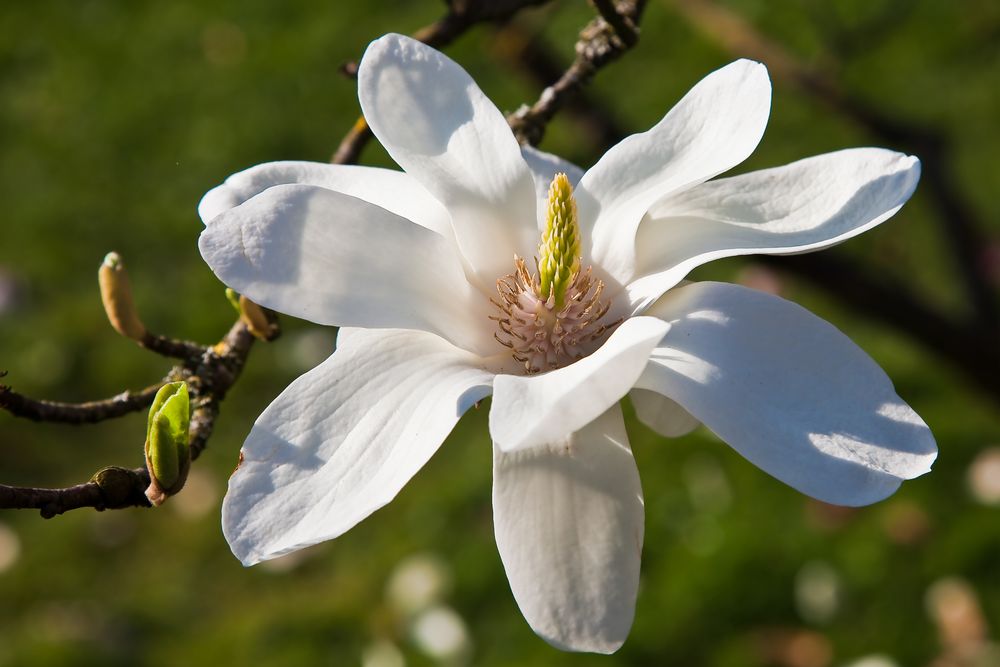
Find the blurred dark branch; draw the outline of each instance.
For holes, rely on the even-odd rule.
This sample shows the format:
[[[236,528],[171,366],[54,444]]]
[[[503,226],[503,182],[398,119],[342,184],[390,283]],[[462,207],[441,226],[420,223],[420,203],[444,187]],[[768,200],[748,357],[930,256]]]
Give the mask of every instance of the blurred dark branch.
[[[754,259],[777,271],[787,273],[819,288],[838,302],[869,319],[892,327],[918,343],[931,354],[949,363],[996,403],[1000,403],[1000,346],[995,335],[979,326],[958,322],[944,315],[918,297],[905,284],[882,273],[875,274],[859,262],[833,250],[806,256],[761,256]]]
[[[508,19],[524,9],[545,4],[551,0],[449,0],[449,12],[440,20],[414,33],[414,38],[435,48],[439,49],[449,44],[469,29],[477,24]]]
[[[137,392],[126,391],[107,399],[80,403],[67,403],[32,399],[16,392],[6,385],[0,385],[0,408],[15,416],[37,421],[69,423],[73,424],[94,423],[114,418],[149,407],[156,393],[164,383],[160,382]]]
[[[565,106],[596,73],[599,69],[620,57],[636,43],[638,36],[638,27],[646,0],[621,0],[613,7],[621,19],[618,23],[629,27],[624,28],[633,38],[623,39],[615,27],[602,16],[594,19],[581,32],[575,48],[576,57],[555,82],[545,88],[537,102],[530,106],[523,106],[507,118],[515,135],[521,143],[536,145],[541,141],[546,126],[556,113]],[[605,6],[604,11],[611,11],[606,7],[611,3],[596,3],[598,7]]]
[[[997,296],[990,287],[983,255],[983,225],[951,179],[948,168],[953,163],[951,146],[944,134],[936,128],[921,126],[893,117],[848,92],[831,71],[803,63],[781,45],[767,37],[737,13],[710,0],[671,0],[674,7],[696,27],[734,55],[749,57],[763,61],[775,77],[794,86],[861,126],[883,141],[917,155],[922,160],[924,189],[936,210],[953,258],[953,264],[971,305],[974,321],[994,334],[998,334]]]
[[[812,16],[812,23],[819,31],[835,56],[841,60],[847,60],[866,53],[872,44],[885,39],[895,29],[904,23],[919,5],[911,0],[884,0],[879,3],[872,3],[866,11],[868,15],[846,26],[837,3],[820,2],[803,4],[806,13]]]
[[[614,31],[618,39],[627,47],[632,47],[637,43],[639,35],[637,24],[632,21],[637,20],[642,9],[640,3],[622,3],[618,7],[613,0],[591,0],[591,4],[595,7],[601,17]],[[630,15],[634,12],[635,16]]]
[[[414,38],[437,49],[447,46],[474,26],[481,23],[506,20],[525,8],[545,4],[551,0],[450,0],[446,14],[438,20],[413,34]],[[356,122],[342,140],[331,159],[332,164],[352,164],[357,162],[362,151],[372,137],[371,131],[362,115]],[[357,73],[357,63],[347,63],[341,67],[341,71],[348,76],[355,77]]]
[[[357,162],[362,151],[372,137],[371,131],[363,117],[359,117],[358,119],[341,141],[331,159],[331,163],[336,164],[353,164]]]

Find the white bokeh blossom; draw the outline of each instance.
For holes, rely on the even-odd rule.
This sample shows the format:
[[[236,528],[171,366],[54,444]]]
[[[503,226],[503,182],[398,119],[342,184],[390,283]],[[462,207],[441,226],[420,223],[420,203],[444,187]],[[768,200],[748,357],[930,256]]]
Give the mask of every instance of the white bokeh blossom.
[[[642,493],[619,402],[629,394],[640,419],[665,436],[679,436],[702,423],[759,468],[808,495],[835,504],[864,505],[887,497],[906,479],[928,472],[937,450],[929,428],[898,396],[886,374],[840,331],[787,300],[732,284],[682,281],[691,269],[710,260],[737,255],[804,253],[838,244],[890,218],[914,192],[921,166],[915,157],[873,147],[845,150],[734,177],[713,179],[746,159],[761,139],[770,110],[770,84],[764,65],[741,59],[706,76],[652,130],[623,139],[586,172],[556,157],[518,144],[503,117],[462,68],[442,54],[404,36],[386,35],[369,45],[358,72],[360,105],[374,134],[402,170],[278,161],[237,173],[206,195],[198,209],[206,225],[199,244],[204,258],[222,281],[265,307],[340,328],[335,353],[295,381],[260,415],[243,447],[243,462],[231,479],[223,507],[223,529],[234,552],[247,566],[338,536],[391,500],[433,454],[468,407],[492,394],[488,426],[494,443],[493,502],[496,543],[516,601],[533,630],[558,648],[611,653],[623,643],[632,623],[638,586],[644,521]],[[542,285],[535,266],[559,275]],[[552,233],[552,208],[564,225]]]

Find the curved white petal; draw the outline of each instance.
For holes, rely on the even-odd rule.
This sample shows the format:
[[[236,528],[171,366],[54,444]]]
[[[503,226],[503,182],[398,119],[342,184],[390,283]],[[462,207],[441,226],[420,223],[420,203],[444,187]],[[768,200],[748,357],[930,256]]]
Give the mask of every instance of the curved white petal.
[[[710,74],[689,91],[667,115],[649,131],[628,137],[608,151],[582,178],[577,193],[583,239],[591,238],[590,256],[623,285],[634,276],[636,231],[643,216],[654,204],[668,195],[696,185],[737,165],[752,153],[763,134],[770,110],[770,84],[765,66],[749,60],[739,60]]]
[[[231,175],[220,185],[206,193],[198,207],[199,215],[205,224],[221,213],[241,204],[272,186],[286,184],[314,185],[359,198],[446,236],[451,235],[451,226],[448,214],[444,207],[407,173],[381,168],[300,161],[279,161],[256,165]]]
[[[556,173],[565,173],[571,184],[575,187],[583,175],[584,171],[574,164],[556,155],[539,150],[529,145],[525,145],[521,147],[522,154],[532,173],[534,179],[536,194],[538,200],[537,213],[538,227],[539,231],[544,231],[547,207],[548,189]]]
[[[535,191],[531,173],[504,117],[461,67],[439,52],[408,37],[390,34],[371,42],[360,64],[358,78],[360,104],[369,126],[393,159],[443,204],[451,214],[455,236],[470,269],[489,288],[497,278],[510,273],[513,254],[527,255],[537,243]]]
[[[919,159],[882,148],[858,148],[820,155],[779,167],[704,183],[658,203],[640,226],[637,237],[637,275],[644,276],[626,287],[635,312],[640,312],[683,278],[694,267],[717,258],[749,254],[792,254],[818,250],[844,241],[883,222],[897,212],[912,194],[920,177]]]
[[[545,446],[509,453],[494,446],[493,508],[497,545],[516,601],[531,628],[550,644],[565,650],[612,653],[623,644],[633,621],[643,538],[643,503],[638,471],[628,443],[620,408],[615,406],[579,431]]]
[[[258,303],[275,310],[327,325],[417,329],[436,333],[469,350],[491,355],[497,347],[488,324],[488,300],[467,282],[451,240],[360,199],[315,186],[279,185],[268,189],[248,201],[215,217],[202,233],[199,244],[204,259],[222,281]]]
[[[636,387],[654,390],[674,400],[755,465],[802,492],[826,502],[855,506],[873,503],[893,493],[903,481],[927,472],[936,456],[936,446],[928,426],[896,394],[890,379],[867,355],[836,328],[794,304],[775,296],[733,285],[704,282],[675,289],[649,311],[671,323],[670,331],[656,350]]]
[[[638,419],[650,428],[665,437],[674,438],[688,434],[700,425],[699,421],[674,401],[655,392],[642,389],[633,389],[629,394]]]
[[[631,388],[645,367],[650,353],[669,329],[669,324],[653,317],[636,317],[623,322],[599,349],[592,354],[568,366],[536,376],[498,375],[494,383],[494,395],[489,417],[490,433],[496,444],[505,451],[542,445],[560,440],[572,432],[580,429],[618,402]]]
[[[223,531],[235,555],[247,566],[338,536],[390,501],[434,453],[465,410],[488,394],[492,375],[480,369],[479,359],[428,333],[395,330],[341,330],[337,351],[325,362],[294,381],[257,420],[242,449],[242,462],[231,478],[223,506]]]

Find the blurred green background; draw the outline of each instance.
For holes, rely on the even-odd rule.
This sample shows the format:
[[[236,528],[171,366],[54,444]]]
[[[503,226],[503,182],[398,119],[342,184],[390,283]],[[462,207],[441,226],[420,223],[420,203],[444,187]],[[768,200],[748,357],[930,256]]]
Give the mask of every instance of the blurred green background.
[[[226,400],[215,434],[182,493],[159,509],[96,513],[85,509],[47,521],[26,510],[0,513],[0,665],[536,665],[889,666],[1000,664],[984,647],[1000,630],[1000,423],[995,402],[971,389],[959,374],[899,332],[860,317],[826,295],[745,259],[712,265],[697,275],[776,290],[839,326],[875,358],[934,431],[942,451],[932,473],[905,484],[893,498],[867,509],[845,510],[817,504],[762,473],[704,430],[668,442],[628,417],[648,507],[643,576],[634,631],[614,657],[560,654],[530,632],[510,594],[492,536],[487,409],[468,414],[438,454],[393,503],[341,538],[269,565],[244,569],[231,555],[219,529],[219,507],[229,472],[254,418],[289,381],[332,351],[334,332],[284,317],[285,336],[254,351],[244,377]],[[210,342],[233,320],[221,286],[198,257],[196,205],[203,192],[246,165],[278,159],[327,159],[359,112],[353,82],[338,73],[340,63],[359,57],[368,41],[386,32],[413,32],[442,14],[435,0],[322,3],[305,0],[128,2],[41,0],[0,6],[0,332],[0,365],[17,391],[58,401],[100,398],[156,381],[168,365],[114,334],[102,316],[95,277],[104,253],[117,249],[129,265],[143,318],[156,332]],[[830,63],[849,92],[892,117],[940,129],[954,153],[947,171],[994,239],[999,233],[1000,8],[992,1],[849,2],[733,0],[726,6],[806,62]],[[733,59],[664,0],[649,2],[640,47],[599,74],[591,90],[628,132],[649,128],[698,78]],[[0,414],[0,483],[57,486],[81,482],[103,464],[140,465],[143,415],[89,427],[39,425]],[[904,280],[930,303],[952,313],[966,308],[933,211],[921,190],[894,220],[836,250]],[[855,145],[892,145],[776,79],[771,123],[761,146],[740,172]],[[503,110],[537,99],[539,86],[503,57],[494,27],[477,27],[448,49]],[[593,15],[585,1],[564,1],[522,16],[521,28],[542,38],[568,64],[577,32]],[[563,114],[551,127],[541,147],[591,165],[603,148]],[[386,165],[385,152],[373,144],[362,161]]]

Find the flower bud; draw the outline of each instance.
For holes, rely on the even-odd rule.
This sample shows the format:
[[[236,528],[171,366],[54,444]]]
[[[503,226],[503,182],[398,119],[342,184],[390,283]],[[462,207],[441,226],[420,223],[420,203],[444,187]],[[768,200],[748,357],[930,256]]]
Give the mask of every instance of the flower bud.
[[[243,295],[238,295],[232,288],[227,288],[226,293],[227,299],[239,313],[241,321],[245,324],[250,333],[259,340],[268,341],[274,340],[279,334],[279,330],[276,324],[267,315],[263,308]]]
[[[150,476],[150,484],[144,493],[154,506],[160,505],[170,496],[180,491],[186,480],[190,463],[189,438],[190,414],[190,402],[187,387],[183,381],[165,384],[158,392],[149,411],[145,449],[146,466]]]
[[[263,308],[245,296],[241,295],[239,299],[241,318],[252,335],[261,340],[268,341],[273,340],[277,335],[278,331],[276,325],[269,320]]]
[[[106,255],[99,270],[99,281],[102,300],[106,314],[111,324],[117,332],[126,337],[136,341],[141,341],[146,335],[146,330],[138,315],[133,299],[129,279],[121,258],[115,251]]]

